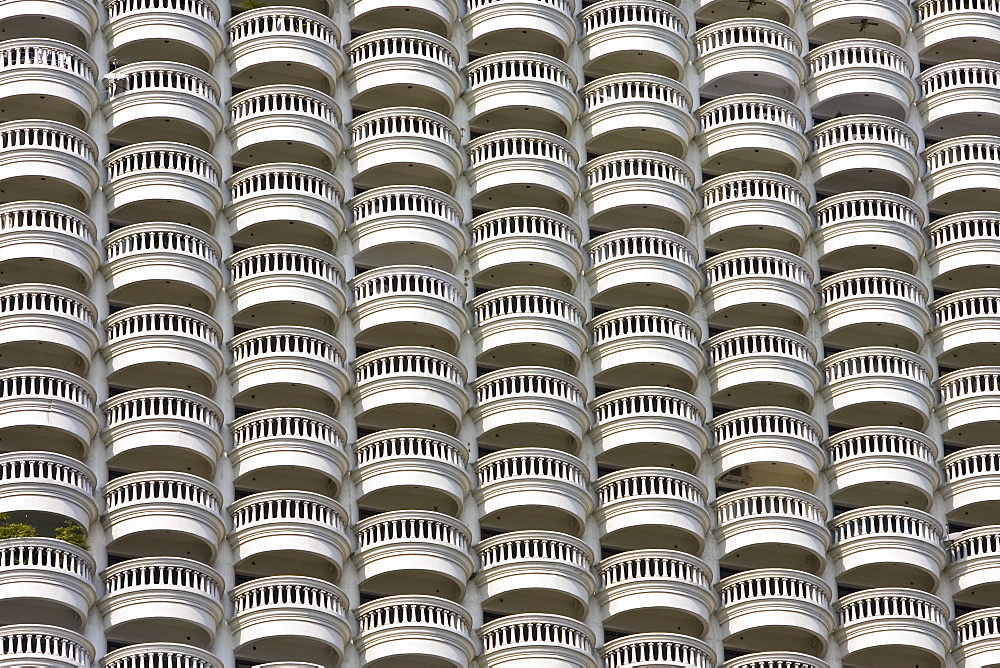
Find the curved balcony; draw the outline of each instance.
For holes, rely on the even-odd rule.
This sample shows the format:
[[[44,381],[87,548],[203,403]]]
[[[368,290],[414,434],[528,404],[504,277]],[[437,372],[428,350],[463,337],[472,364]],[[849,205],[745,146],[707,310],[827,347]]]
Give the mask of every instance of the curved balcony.
[[[17,668],[26,664],[57,668],[86,668],[92,665],[95,655],[94,646],[81,635],[56,626],[23,624],[17,624],[0,627],[0,666],[7,668]]]
[[[798,181],[778,172],[751,172],[735,172],[706,181],[699,189],[701,204],[700,218],[703,223],[707,247],[724,251],[751,247],[784,249],[800,254],[813,227],[808,208],[810,197],[808,190]]]
[[[728,328],[762,325],[781,327],[802,333],[808,326],[810,316],[815,306],[812,271],[806,262],[794,254],[775,249],[751,248],[729,251],[712,257],[703,264],[707,279],[703,295],[709,324]]]
[[[479,632],[483,647],[481,658],[483,668],[528,668],[541,665],[577,666],[581,668],[597,668],[598,664],[595,654],[593,633],[584,623],[558,615],[527,613],[507,616],[483,625]]]
[[[970,59],[942,63],[924,70],[917,79],[923,96],[916,104],[924,120],[924,127],[928,134],[952,138],[968,134],[979,135],[989,135],[1000,120],[1000,64],[991,60]]]
[[[339,579],[344,561],[350,553],[351,547],[348,531],[348,513],[341,505],[327,497],[313,492],[293,490],[261,492],[243,497],[229,507],[233,527],[228,537],[232,550],[235,567],[239,572],[253,575],[284,574],[306,575],[333,580]]]
[[[1000,264],[1000,214],[993,212],[969,212],[940,218],[928,226],[930,245],[927,254],[936,287],[952,290],[996,287],[995,276],[995,267]]]
[[[602,545],[625,549],[674,549],[693,554],[701,553],[711,520],[707,508],[707,489],[698,478],[682,471],[659,467],[641,467],[620,470],[603,476],[595,482],[598,504],[595,515],[600,533]]]
[[[340,131],[340,111],[335,99],[309,87],[280,84],[274,84],[255,87],[234,95],[228,103],[230,119],[227,134],[231,145],[233,163],[241,165],[255,165],[284,162],[296,162],[332,172],[343,147],[343,138]]]
[[[3,603],[3,610],[0,614],[0,623],[50,623],[72,629],[81,629],[85,624],[91,607],[97,598],[93,580],[96,566],[93,558],[87,551],[61,540],[39,537],[23,538],[11,538],[0,541],[0,599]]]
[[[706,644],[686,635],[657,632],[624,636],[606,642],[601,650],[606,668],[636,668],[640,666],[676,663],[693,668],[715,668],[716,664],[715,652]],[[812,668],[810,665],[802,668]]]
[[[58,368],[85,374],[99,345],[96,328],[97,308],[85,297],[76,291],[41,283],[18,283],[0,289],[0,354],[6,366],[18,366],[40,361]]]
[[[591,76],[629,72],[639,72],[663,74],[673,79],[680,79],[690,55],[688,36],[689,24],[685,14],[677,7],[663,0],[602,0],[584,8],[579,15],[583,30],[579,43],[584,56],[584,70]]]
[[[810,51],[807,58],[810,73],[808,88],[813,114],[828,117],[838,114],[873,114],[904,120],[917,94],[912,78],[914,65],[908,53],[900,47],[879,39],[857,38],[850,38],[827,43]]]
[[[18,283],[35,281],[41,272],[46,278],[47,283],[81,291],[87,290],[100,263],[100,257],[96,249],[96,228],[87,216],[70,207],[43,201],[20,201],[9,204],[0,204],[0,266],[5,282]]]
[[[588,275],[594,295],[594,303],[612,308],[631,306],[661,306],[684,312],[689,311],[702,284],[701,273],[697,268],[698,250],[690,241],[678,234],[664,230],[648,228],[633,228],[602,234],[591,240],[587,246],[591,264]]]
[[[589,426],[589,414],[586,403],[587,389],[577,378],[567,373],[546,367],[516,366],[498,370],[479,376],[473,383],[476,401],[472,414],[480,447],[487,445],[492,448],[509,447],[545,447],[572,453],[578,452]]]
[[[355,527],[357,546],[354,555],[360,586],[367,592],[375,592],[381,595],[410,594],[435,595],[458,601],[464,596],[467,582],[476,568],[471,553],[471,538],[468,528],[458,520],[437,512],[416,510],[398,510],[378,514],[360,521]]]
[[[49,524],[53,522],[51,515],[67,518],[86,529],[97,519],[97,506],[92,497],[95,489],[95,477],[88,467],[76,460],[66,456],[47,452],[23,451],[0,454],[0,513],[17,512],[39,515],[39,522]]]
[[[37,199],[70,206],[82,211],[87,210],[100,181],[97,169],[97,148],[91,138],[84,132],[70,125],[55,121],[35,120],[18,120],[0,123],[0,191],[0,199],[5,201]]]
[[[395,265],[366,271],[357,275],[352,282],[354,301],[350,311],[356,327],[357,344],[369,347],[384,347],[402,341],[412,344],[441,349],[453,353],[458,350],[460,338],[468,323],[464,307],[466,296],[465,286],[452,274],[429,267],[414,265]]]
[[[826,464],[825,454],[820,444],[822,429],[809,415],[796,410],[774,406],[733,410],[716,417],[712,422],[714,441],[712,456],[718,470],[724,473],[723,477],[734,476],[746,480],[748,484],[791,488],[807,492],[813,492],[818,484],[820,472]]]
[[[915,272],[925,247],[923,230],[924,216],[919,206],[911,200],[893,193],[867,190],[837,194],[824,199],[813,208],[816,221],[815,239],[821,266],[839,270],[882,268]]]
[[[766,568],[743,572],[723,579],[717,586],[720,598],[720,607],[717,614],[721,627],[721,634],[726,646],[748,652],[781,650],[799,652],[814,656],[824,654],[835,625],[834,617],[829,610],[831,593],[824,581],[816,576],[796,570]]]
[[[450,35],[459,14],[459,8],[456,0],[420,0],[416,2],[407,2],[403,0],[349,0],[347,7],[352,31],[359,33],[366,33],[387,26],[400,26],[404,25],[435,33],[446,37]]]
[[[66,0],[16,0],[6,4],[0,12],[0,21],[11,36],[30,37],[39,37],[41,32],[47,37],[56,39],[84,48],[99,24],[99,16],[95,3],[80,4]],[[42,21],[38,21],[41,16],[47,17]]]
[[[855,348],[826,357],[821,364],[825,378],[822,394],[827,406],[829,421],[834,424],[849,426],[894,425],[919,430],[926,428],[936,398],[930,384],[932,371],[922,357],[914,353],[896,348],[871,346]]]
[[[459,70],[460,57],[454,45],[448,40],[431,32],[407,28],[390,28],[367,33],[352,40],[348,45],[350,66],[345,75],[348,93],[355,109],[375,109],[395,106],[402,103],[408,106],[425,108],[450,116],[463,85]]]
[[[108,459],[117,470],[165,470],[184,471],[210,479],[224,448],[221,431],[223,421],[221,408],[204,397],[186,390],[163,388],[125,391],[108,399],[103,406],[106,426],[101,433]]]
[[[238,586],[230,594],[233,604],[233,614],[229,622],[237,655],[256,661],[298,661],[327,665],[332,660],[339,661],[351,636],[346,596],[335,586],[319,579],[300,576],[275,576],[256,579]]]
[[[941,141],[926,149],[923,155],[927,170],[923,180],[927,191],[928,205],[932,211],[944,213],[958,213],[981,210],[990,207],[1000,191],[1000,139],[991,135],[966,135]]]
[[[99,603],[106,635],[112,638],[129,643],[154,642],[189,642],[204,649],[214,641],[217,627],[224,617],[222,602],[224,585],[222,577],[211,568],[192,560],[174,557],[149,557],[140,559],[132,559],[110,566],[104,573],[105,594]]]
[[[453,192],[463,166],[463,157],[459,147],[460,130],[450,119],[436,112],[415,107],[392,107],[368,112],[357,117],[349,124],[353,142],[347,156],[353,164],[355,182],[365,187],[381,187],[403,185],[425,186],[442,191]]]
[[[950,612],[943,601],[935,596],[918,590],[905,588],[878,588],[851,593],[840,598],[834,606],[841,623],[835,634],[846,661],[864,664],[872,662],[883,665],[900,665],[904,663],[919,662],[928,665],[943,665],[952,647],[952,634],[949,622]]]
[[[0,116],[4,120],[31,119],[49,119],[85,129],[98,104],[96,63],[84,50],[55,39],[23,38],[0,41],[0,61],[5,65],[0,77],[0,100],[3,100],[4,109]]]
[[[711,587],[712,575],[710,567],[699,559],[683,552],[647,549],[621,553],[602,560],[599,565],[601,587],[597,594],[606,628],[620,629],[632,633],[652,633],[664,628],[669,628],[687,636],[704,637],[710,626],[716,603],[714,593]]]
[[[145,222],[151,220],[186,223],[205,231],[211,231],[223,201],[220,186],[221,167],[211,155],[192,146],[169,142],[146,142],[126,147],[110,152],[104,160],[107,171],[107,181],[103,187],[108,206],[108,214],[113,220],[125,223]]]
[[[107,4],[108,20],[103,29],[108,52],[124,63],[148,60],[181,62],[209,71],[224,48],[218,8],[213,1],[206,0],[110,0]]]
[[[508,52],[517,49],[562,57],[576,38],[575,4],[567,0],[546,0],[540,3],[522,0],[475,0],[470,2],[463,20],[466,31],[469,51],[475,53],[489,53]]]
[[[997,15],[998,6],[994,0],[921,0],[915,4],[918,20],[913,30],[919,48],[923,56],[934,60],[949,61],[982,55],[983,49],[994,50],[1000,43],[1000,22]]]
[[[154,642],[136,644],[108,652],[102,661],[101,668],[223,668],[223,664],[210,653],[187,644],[175,643]]]
[[[728,661],[723,664],[723,668],[829,668],[829,664],[817,658],[797,652],[772,651],[744,655],[739,658]]]
[[[702,455],[708,447],[708,435],[703,425],[705,412],[703,405],[692,394],[659,386],[625,388],[605,393],[592,402],[594,421],[590,434],[598,462],[605,466],[616,468],[638,465],[644,466],[663,465],[689,472],[697,470]]]
[[[344,71],[345,59],[339,47],[341,36],[333,20],[321,13],[308,9],[289,6],[261,7],[242,12],[230,19],[227,25],[229,40],[227,54],[232,70],[232,83],[241,88],[279,84],[305,86],[326,93],[332,92],[335,80]]]
[[[459,604],[434,596],[401,595],[381,598],[362,605],[356,610],[359,632],[354,642],[363,665],[417,665],[454,668],[465,668],[476,656],[476,648],[472,639],[472,620],[468,612]]]
[[[205,562],[213,561],[217,552],[217,546],[226,534],[222,516],[222,495],[215,486],[203,479],[187,473],[160,471],[151,471],[128,474],[111,480],[104,489],[105,511],[103,522],[108,546],[117,552],[139,556],[161,555],[193,558]]]
[[[463,416],[469,407],[469,397],[466,388],[467,372],[462,362],[450,354],[431,348],[415,346],[397,346],[380,349],[360,356],[354,362],[355,384],[351,391],[359,423],[375,428],[413,427],[439,430],[451,434],[457,433]]]
[[[683,161],[670,155],[653,151],[638,150],[609,153],[589,161],[583,168],[586,180],[584,196],[587,207],[587,215],[593,227],[613,229],[643,227],[660,227],[683,234],[688,230],[697,207],[697,200],[694,194],[694,175]]]
[[[714,402],[737,408],[766,405],[810,411],[822,378],[816,364],[817,351],[809,340],[792,331],[773,327],[744,327],[717,334],[705,342],[709,364],[708,373]]]
[[[949,519],[977,526],[992,524],[996,521],[996,514],[1000,508],[998,501],[997,489],[1000,484],[1000,446],[992,445],[980,445],[962,449],[947,456],[942,461],[944,476],[941,486],[941,492]]]
[[[59,369],[48,367],[17,367],[0,371],[0,434],[23,447],[66,454],[81,458],[85,456],[98,429],[96,415],[95,390],[81,377]]]
[[[430,266],[451,272],[455,268],[466,247],[465,235],[461,226],[462,214],[460,205],[448,195],[429,188],[385,186],[368,190],[352,199],[353,221],[348,233],[356,250],[354,257],[356,264],[380,267],[406,263]]]
[[[455,438],[439,432],[415,429],[386,430],[357,439],[353,447],[358,461],[353,477],[359,500],[363,500],[364,506],[389,510],[408,509],[432,510],[456,516],[461,512],[465,498],[472,486],[470,477],[466,470],[468,459],[467,448]]]
[[[758,94],[736,94],[719,98],[703,104],[697,111],[700,128],[698,139],[703,167],[712,173],[727,174],[745,169],[770,171],[793,176],[798,175],[809,153],[809,144],[805,136],[806,118],[796,105],[778,97]]]
[[[904,44],[913,21],[913,13],[907,0],[812,0],[802,7],[811,41],[822,44],[836,40],[857,36],[860,31],[866,38],[888,42],[894,45]],[[862,30],[858,30],[859,20],[868,19]]]
[[[795,13],[799,3],[798,0],[776,0],[766,5],[753,5],[749,9],[724,0],[695,0],[695,17],[699,24],[706,25],[723,20],[749,18],[760,19],[766,19],[790,26],[794,21]]]
[[[932,332],[936,357],[950,366],[967,367],[980,365],[993,359],[996,343],[1000,338],[1000,288],[981,288],[953,293],[935,300],[933,304],[935,326]]]
[[[481,524],[495,529],[508,531],[531,529],[563,532],[576,536],[582,535],[586,519],[595,506],[589,487],[589,473],[585,464],[574,456],[547,448],[516,448],[493,453],[480,458],[475,465],[479,485],[474,493],[480,509]]]
[[[594,554],[584,542],[565,534],[547,531],[514,531],[483,540],[478,547],[480,570],[476,577],[485,609],[495,614],[513,614],[529,612],[561,615],[581,620],[586,617],[590,599],[598,586],[592,572]]]
[[[956,662],[967,668],[987,668],[1000,660],[1000,611],[996,608],[988,608],[963,614],[954,620],[956,643],[953,652]]]
[[[349,468],[346,452],[346,433],[339,423],[326,415],[305,409],[277,408],[255,412],[232,421],[233,446],[227,455],[233,467],[234,484],[241,489],[267,490],[274,489],[294,489],[326,494],[334,498],[339,491],[342,478]]]
[[[345,221],[341,206],[343,188],[330,173],[305,165],[292,163],[276,163],[242,169],[227,182],[232,200],[225,212],[233,230],[233,242],[242,245],[281,243],[307,245],[331,251],[335,250],[338,237],[344,228]]]
[[[947,570],[947,575],[951,583],[955,602],[974,608],[981,605],[986,601],[991,601],[1000,589],[1000,529],[997,524],[969,529],[952,536],[947,547],[950,560]]]
[[[161,303],[192,307],[210,313],[223,286],[223,277],[219,266],[222,250],[212,236],[193,227],[179,223],[159,223],[153,222],[130,225],[110,233],[104,240],[107,258],[102,270],[108,295],[117,303],[132,304]]]
[[[323,331],[304,327],[277,326],[257,328],[236,336],[229,343],[234,362],[228,373],[237,404],[260,408],[303,408],[329,414],[335,413],[350,385],[350,381],[345,366],[346,352],[338,340]]]
[[[146,141],[149,137],[192,145],[210,152],[216,137],[223,127],[224,121],[220,106],[220,86],[209,74],[195,67],[175,62],[145,61],[116,67],[107,80],[108,99],[104,106],[109,138],[117,144],[129,144]]]
[[[555,134],[536,130],[507,130],[493,132],[472,140],[467,146],[469,165],[467,173],[474,208],[493,209],[524,206],[548,208],[563,212],[571,212],[575,198],[582,186],[578,170],[578,156],[572,144]]]
[[[578,225],[572,218],[554,211],[530,207],[517,207],[495,211],[478,216],[468,224],[472,242],[468,254],[476,283],[497,286],[533,285],[571,291],[584,265],[584,257],[581,251],[582,233]]]
[[[705,361],[700,345],[702,330],[694,320],[676,311],[654,307],[631,307],[611,310],[591,320],[592,344],[589,350],[595,379],[602,387],[630,387],[638,385],[675,387],[685,391],[693,391]]]
[[[694,63],[700,77],[702,90],[716,96],[748,92],[773,95],[789,101],[796,98],[806,74],[806,67],[801,57],[802,45],[798,36],[790,27],[772,20],[741,17],[716,22],[698,30],[693,37],[697,53]]]
[[[817,187],[824,191],[839,193],[868,188],[887,191],[899,195],[908,196],[912,194],[920,172],[920,166],[916,157],[917,140],[912,129],[900,121],[885,116],[867,115],[851,115],[829,120],[814,127],[810,134],[813,152],[810,161]]]
[[[982,445],[996,442],[996,412],[1000,404],[1000,366],[976,366],[944,374],[937,381],[940,398],[937,410],[944,439],[950,443],[966,445]]]
[[[927,306],[927,294],[922,282],[910,274],[890,269],[876,269],[868,268],[835,273],[819,283],[820,306],[818,312],[824,343],[835,348],[850,348],[868,345],[894,346],[913,351],[918,350],[925,335],[931,329],[931,321]]]

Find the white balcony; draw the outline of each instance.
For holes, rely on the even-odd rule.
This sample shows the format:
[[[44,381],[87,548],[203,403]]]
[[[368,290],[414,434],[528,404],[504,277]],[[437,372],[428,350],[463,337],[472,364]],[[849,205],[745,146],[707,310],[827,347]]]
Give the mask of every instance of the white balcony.
[[[833,605],[841,623],[834,636],[839,644],[845,661],[862,665],[900,665],[907,664],[943,666],[953,644],[950,621],[950,612],[943,601],[935,596],[918,590],[906,588],[878,588],[851,593],[841,598]]]
[[[208,652],[187,644],[177,643],[154,642],[132,645],[107,652],[101,663],[102,668],[176,668],[223,668],[222,662]]]
[[[931,326],[931,320],[927,305],[927,293],[922,281],[907,273],[891,269],[878,269],[868,268],[840,272],[827,277],[818,286],[820,301],[818,313],[824,343],[835,348],[849,348],[870,345],[893,346],[912,351],[918,350]]]
[[[957,662],[965,668],[988,668],[1000,661],[1000,611],[996,608],[987,608],[962,615],[954,620],[956,643],[952,654]]]
[[[912,79],[914,65],[908,53],[900,47],[864,33],[865,38],[840,39],[811,50],[808,55],[809,74],[808,89],[813,113],[825,117],[833,116],[838,113],[857,114],[877,114],[901,120],[905,118],[917,94],[916,87]]]
[[[47,623],[78,630],[82,629],[97,596],[93,581],[96,567],[93,557],[84,549],[55,538],[31,537],[27,538],[11,538],[0,541],[0,600],[4,604],[0,615],[0,623]]]
[[[1000,366],[976,366],[944,374],[937,381],[940,398],[936,411],[940,422],[943,438],[950,443],[966,445],[983,445],[997,442],[995,434],[998,407],[1000,407]]]
[[[603,559],[599,565],[601,586],[597,594],[601,607],[605,627],[624,630],[630,633],[652,633],[664,628],[669,628],[687,636],[704,637],[710,626],[716,601],[711,584],[713,575],[709,566],[696,557],[678,551],[646,549],[626,552]]]
[[[566,63],[552,56],[525,50],[506,51],[478,58],[465,67],[467,87],[465,96],[469,111],[471,128],[484,132],[513,129],[533,129],[552,132],[565,137],[579,113],[576,76]],[[482,3],[495,11],[508,10],[513,2]],[[518,35],[517,47],[523,49],[522,35]],[[474,8],[468,16],[473,21],[476,13]],[[537,8],[545,7],[545,3],[537,3]]]
[[[989,135],[1000,119],[1000,64],[991,60],[970,59],[942,63],[924,70],[917,79],[923,96],[916,104],[923,117],[925,132],[930,136],[950,138],[968,134],[979,135]]]
[[[408,344],[432,347],[455,353],[458,349],[460,339],[468,323],[465,310],[466,290],[461,281],[450,273],[429,267],[416,265],[395,265],[366,271],[359,274],[352,281],[354,300],[351,310],[358,344],[367,347],[385,347],[405,340]]]
[[[604,393],[590,404],[595,418],[590,434],[598,461],[603,465],[616,468],[638,465],[642,466],[663,465],[689,472],[695,471],[699,467],[701,456],[708,448],[708,435],[704,425],[705,409],[696,397],[685,392],[658,386],[627,388]]]
[[[700,219],[704,227],[706,247],[723,251],[751,247],[784,249],[794,253],[802,253],[806,239],[812,231],[812,221],[808,208],[810,200],[809,191],[798,181],[781,173],[758,172],[735,172],[706,181],[699,189],[701,200]]]
[[[1000,487],[1000,446],[992,445],[981,445],[961,449],[945,457],[941,463],[944,474],[940,492],[944,500],[944,508],[948,515],[950,521],[959,521],[967,525],[983,526],[995,522],[1000,506],[998,491]]]
[[[935,61],[947,61],[980,56],[984,49],[995,50],[1000,43],[1000,22],[998,18],[996,4],[991,0],[920,0],[915,7],[919,22],[912,28],[922,57]]]
[[[602,0],[584,8],[579,14],[583,29],[580,44],[585,62],[584,69],[590,75],[617,74],[627,72],[642,72],[663,74],[673,79],[680,79],[690,55],[690,48],[688,39],[689,23],[684,13],[677,7],[663,0],[642,0],[638,3],[625,0]]]
[[[185,642],[204,648],[213,643],[217,627],[224,617],[222,603],[224,585],[222,577],[211,568],[190,559],[158,556],[124,561],[109,567],[103,574],[105,593],[98,605],[103,621],[105,633],[112,639],[129,644],[154,641]]]
[[[951,537],[947,547],[950,562],[947,568],[946,574],[951,584],[955,601],[970,607],[978,607],[986,601],[991,601],[1000,589],[1000,528],[997,524],[965,530]]]
[[[73,126],[56,121],[34,120],[16,120],[0,123],[0,191],[0,199],[4,202],[36,199],[70,206],[82,211],[87,210],[100,182],[97,166],[97,147],[87,134]]]
[[[15,0],[6,4],[0,12],[0,18],[11,37],[29,37],[36,36],[42,26],[46,36],[84,48],[96,29],[100,21],[96,3],[79,3],[68,0]]]
[[[715,97],[736,93],[748,92],[773,95],[788,100],[796,99],[806,74],[806,67],[801,57],[802,43],[793,29],[774,20],[741,17],[715,22],[699,30],[692,36],[698,53],[694,63],[700,77],[702,91]]]
[[[930,244],[927,254],[936,287],[952,290],[995,287],[995,267],[1000,264],[1000,215],[994,212],[971,212],[945,216],[928,225]]]
[[[505,367],[526,364],[534,366],[546,366],[570,373],[576,373],[587,346],[588,338],[584,325],[586,308],[570,294],[542,287],[518,287],[491,289],[470,302],[473,316],[472,333],[475,339],[478,364],[494,367]]]
[[[630,306],[660,306],[684,312],[689,311],[702,285],[701,273],[697,268],[698,250],[690,241],[678,234],[664,230],[648,228],[634,228],[601,234],[590,241],[587,246],[591,265],[588,276],[594,295],[594,303],[611,308]]]
[[[698,478],[682,471],[659,467],[640,467],[620,470],[603,476],[594,483],[599,503],[595,515],[600,533],[602,545],[626,549],[674,549],[693,554],[700,554],[711,522],[707,506],[708,491]]]
[[[468,612],[458,604],[435,596],[402,595],[383,598],[361,605],[356,612],[359,630],[354,642],[362,663],[368,665],[425,666],[429,668],[463,668],[472,662],[477,652],[472,639],[472,620]]]
[[[921,170],[916,154],[917,139],[912,129],[900,121],[884,116],[862,114],[835,118],[815,126],[810,133],[813,154],[809,160],[818,189],[824,192],[838,193],[867,189],[882,190],[907,197],[912,194]]]
[[[673,662],[680,662],[679,665],[692,668],[713,668],[717,665],[714,651],[706,644],[689,636],[667,633],[655,632],[631,635],[606,642],[601,650],[606,668],[638,668],[651,665],[669,665]]]
[[[545,0],[541,3],[528,0],[474,0],[468,4],[463,21],[466,31],[469,51],[491,53],[506,52],[518,49],[563,57],[569,46],[576,40],[577,32],[574,16],[576,9],[575,3],[569,0]]]
[[[933,330],[934,351],[939,360],[950,366],[961,367],[979,366],[992,360],[995,353],[996,342],[1000,340],[1000,290],[993,288],[980,288],[953,293],[933,301],[933,306],[935,326]]]
[[[56,626],[23,624],[0,626],[0,665],[4,668],[20,668],[26,665],[36,665],[42,668],[90,668],[95,657],[94,647],[81,635]]]
[[[1000,138],[989,135],[967,135],[941,141],[927,148],[923,155],[927,171],[922,180],[927,190],[928,206],[933,211],[941,213],[962,213],[990,208],[1000,191]]]
[[[914,201],[893,193],[867,190],[837,194],[824,199],[813,208],[817,225],[814,237],[822,267],[840,270],[883,268],[914,272],[925,247],[923,230],[924,216],[920,208]]]
[[[0,432],[13,443],[20,443],[31,448],[66,454],[81,458],[85,456],[98,429],[95,400],[96,392],[83,378],[56,368],[46,367],[14,367],[0,372]]]
[[[222,494],[209,482],[192,474],[164,471],[151,471],[130,474],[113,479],[104,487],[105,511],[103,522],[108,547],[118,552],[143,557],[160,555],[189,557],[204,562],[214,561],[219,543],[225,536],[225,528],[222,517]]]
[[[6,281],[12,283],[36,281],[40,271],[45,275],[48,283],[80,291],[88,290],[92,278],[101,261],[96,248],[96,228],[87,216],[70,207],[43,201],[20,201],[10,204],[0,204],[0,268]]]
[[[707,25],[723,20],[748,18],[759,19],[765,19],[786,25],[791,25],[794,21],[795,13],[800,0],[775,0],[765,5],[753,5],[748,9],[737,4],[721,0],[695,0],[695,17],[699,24]]]
[[[178,61],[206,70],[210,70],[224,47],[219,10],[213,0],[113,0],[107,4],[108,20],[102,28],[108,51],[123,63],[146,60],[167,61]]]
[[[19,283],[0,288],[0,353],[6,365],[19,366],[40,362],[85,375],[99,344],[96,331],[97,311],[96,306],[80,293],[53,285],[38,283]]]
[[[741,170],[765,170],[797,177],[809,153],[809,144],[805,136],[806,118],[797,106],[779,97],[768,95],[743,93],[717,98],[700,106],[697,112],[700,128],[698,139],[703,168],[712,174],[727,174]]]
[[[593,633],[587,625],[569,618],[557,615],[527,613],[507,616],[483,625],[479,632],[483,647],[480,661],[483,668],[536,668],[540,666],[572,666],[576,668],[597,668],[598,664],[595,654]]]
[[[5,104],[0,119],[9,120],[33,118],[57,121],[81,128],[86,127],[98,103],[96,63],[84,50],[56,39],[10,39],[0,42],[0,59],[5,65],[0,77],[0,99]]]
[[[449,36],[459,15],[459,8],[456,0],[418,0],[414,2],[408,2],[404,0],[349,0],[347,8],[352,30],[361,33],[373,31],[385,26],[399,26],[404,25],[436,33],[445,37]]]
[[[587,409],[587,390],[583,383],[570,374],[546,367],[516,366],[481,375],[474,381],[475,403],[471,413],[480,446],[501,447],[546,447],[572,453],[578,452],[589,426],[589,413]]]
[[[867,38],[886,41],[896,45],[901,45],[905,42],[913,20],[913,13],[908,0],[811,0],[802,7],[810,39],[815,42],[824,44],[833,40],[856,36],[861,33]],[[859,30],[859,20],[868,19],[863,30]]]
[[[93,498],[96,478],[87,466],[71,457],[47,452],[22,451],[0,454],[0,513],[16,512],[39,513],[67,518],[86,529],[97,519],[97,507]],[[52,521],[47,517],[40,521]]]
[[[891,425],[920,430],[925,429],[936,399],[930,383],[932,370],[920,355],[897,348],[872,346],[855,348],[826,357],[821,363],[825,377],[822,395],[826,402],[830,423],[849,426]]]

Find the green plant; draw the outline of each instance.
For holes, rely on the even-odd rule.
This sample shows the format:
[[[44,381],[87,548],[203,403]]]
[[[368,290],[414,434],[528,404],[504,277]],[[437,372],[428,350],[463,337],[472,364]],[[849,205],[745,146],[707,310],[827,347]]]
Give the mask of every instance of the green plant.
[[[36,528],[28,524],[20,523],[11,523],[7,514],[0,513],[0,539],[18,538],[33,537],[37,535]]]
[[[68,520],[65,524],[55,529],[55,538],[72,544],[86,550],[89,549],[89,545],[86,533],[82,527]]]
[[[260,8],[264,6],[260,0],[244,0],[240,5],[241,9],[246,10],[251,10]]]

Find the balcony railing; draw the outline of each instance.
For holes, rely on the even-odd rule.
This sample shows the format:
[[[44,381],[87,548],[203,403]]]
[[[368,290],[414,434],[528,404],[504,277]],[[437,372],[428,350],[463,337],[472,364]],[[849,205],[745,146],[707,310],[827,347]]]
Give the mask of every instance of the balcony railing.
[[[855,345],[878,342],[902,347],[909,350],[918,348],[926,332],[930,330],[931,322],[927,306],[927,292],[922,282],[910,274],[890,269],[862,269],[836,273],[819,283],[820,302],[819,315],[825,342],[836,345]]]
[[[833,195],[818,203],[813,210],[817,225],[815,236],[823,265],[843,269],[856,269],[882,267],[913,272],[924,249],[924,236],[922,232],[924,217],[920,209],[912,200],[892,193],[866,190]]]
[[[81,635],[57,626],[18,624],[0,627],[0,653],[5,661],[22,662],[26,665],[51,663],[50,665],[61,665],[85,668],[91,665],[95,657],[94,647]]]
[[[818,183],[825,190],[847,191],[870,187],[906,196],[911,194],[920,172],[920,166],[916,158],[917,138],[912,129],[902,122],[886,116],[860,114],[831,119],[816,126],[810,133],[813,154],[810,160]]]
[[[691,53],[688,38],[689,22],[684,13],[674,5],[661,0],[605,0],[585,7],[580,14],[583,31],[580,42],[585,60],[585,72],[597,74],[614,74],[637,71],[661,73],[678,80]]]
[[[108,51],[126,63],[145,60],[180,61],[209,71],[223,48],[223,37],[220,27],[220,15],[216,4],[209,0],[109,0],[106,4],[109,19],[103,31],[108,44]],[[150,30],[152,24],[157,28]]]
[[[589,668],[597,668],[597,662],[594,652],[594,633],[584,624],[563,616],[531,613],[510,615],[486,624],[479,630],[483,648],[483,656],[488,663],[503,662],[505,656],[522,656],[529,655],[544,660]]]
[[[949,620],[950,614],[943,601],[933,595],[913,589],[899,588],[875,588],[852,593],[840,598],[834,605],[840,624],[836,634],[846,660],[850,661],[851,655],[857,652],[879,649],[883,658],[888,661],[913,660],[914,654],[918,657],[930,656],[942,663],[952,647],[952,635]],[[897,651],[903,645],[905,650]]]
[[[576,38],[575,5],[568,0],[543,0],[539,2],[525,2],[521,0],[470,0],[464,19],[470,51],[506,52],[515,49],[525,49],[540,53],[550,53],[561,57]]]
[[[948,137],[970,134],[989,134],[989,129],[1000,115],[1000,65],[990,60],[969,59],[942,63],[924,70],[917,79],[923,95],[917,106],[924,116],[927,129],[934,127],[935,133],[943,133]]]
[[[898,46],[879,39],[865,39],[853,38],[827,43],[808,52],[808,64],[810,72],[809,90],[812,95],[814,111],[822,112],[849,106],[853,113],[879,113],[896,118],[904,118],[916,96],[916,87],[911,79],[914,66],[908,53]]]
[[[362,662],[367,664],[379,661],[418,661],[428,659],[445,662],[449,665],[467,665],[474,658],[476,650],[472,640],[472,620],[467,611],[456,603],[434,596],[401,595],[384,597],[364,604],[356,610],[359,631],[355,641]]]
[[[675,664],[697,668],[714,668],[716,664],[715,653],[708,645],[692,637],[667,633],[644,633],[617,638],[606,643],[602,649],[603,658],[607,668],[626,668],[637,665]],[[771,666],[767,668],[801,668],[797,666]]]
[[[201,649],[185,644],[156,642],[158,643],[142,643],[110,651],[103,659],[103,668],[222,668],[222,664],[216,657]]]
[[[806,188],[795,179],[775,172],[751,171],[732,173],[706,181],[699,189],[701,200],[701,219],[704,225],[707,247],[725,250],[752,247],[778,247],[800,252],[812,229],[812,221],[808,211],[810,196]]]
[[[697,53],[695,65],[701,77],[703,87],[710,87],[717,93],[748,92],[772,94],[791,101],[795,98],[805,77],[806,67],[801,57],[802,43],[793,29],[776,21],[742,17],[715,22],[697,31],[693,37]]]
[[[49,513],[70,519],[81,527],[88,527],[97,519],[97,507],[93,498],[95,490],[96,478],[87,466],[71,457],[45,452],[23,451],[0,454],[0,489],[4,490],[6,508],[20,511]]]

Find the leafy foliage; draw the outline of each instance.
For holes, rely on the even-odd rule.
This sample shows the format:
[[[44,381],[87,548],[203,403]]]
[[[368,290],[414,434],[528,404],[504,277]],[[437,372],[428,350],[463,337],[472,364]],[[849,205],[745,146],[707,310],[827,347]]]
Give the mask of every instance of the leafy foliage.
[[[0,539],[33,537],[37,535],[36,528],[28,524],[20,523],[14,523],[10,522],[8,515],[0,513]]]
[[[55,538],[72,544],[86,550],[89,549],[89,545],[86,533],[82,527],[68,520],[65,524],[55,529]]]

